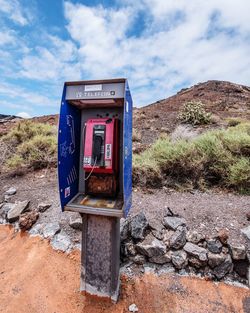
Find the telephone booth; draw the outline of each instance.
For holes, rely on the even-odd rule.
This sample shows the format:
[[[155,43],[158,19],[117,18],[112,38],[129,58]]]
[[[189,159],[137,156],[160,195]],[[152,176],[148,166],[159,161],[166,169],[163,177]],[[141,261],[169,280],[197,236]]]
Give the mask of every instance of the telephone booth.
[[[59,189],[62,211],[70,211],[79,212],[83,219],[82,242],[81,290],[91,294],[110,297],[117,301],[119,290],[119,265],[120,259],[119,255],[120,243],[120,217],[126,217],[130,209],[132,201],[132,100],[127,79],[102,80],[73,82],[66,82],[64,86],[60,112],[58,138],[58,167]]]

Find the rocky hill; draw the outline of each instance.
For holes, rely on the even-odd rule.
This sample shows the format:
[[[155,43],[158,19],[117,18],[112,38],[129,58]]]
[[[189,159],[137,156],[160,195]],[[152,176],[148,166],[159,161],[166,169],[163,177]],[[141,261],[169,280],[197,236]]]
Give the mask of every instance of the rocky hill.
[[[139,150],[155,141],[161,133],[171,133],[179,123],[177,116],[180,109],[185,102],[193,100],[194,101],[200,101],[205,104],[206,110],[213,113],[213,125],[205,126],[209,128],[221,126],[226,123],[225,120],[231,117],[237,117],[250,120],[250,87],[245,86],[223,81],[217,81],[213,80],[198,84],[188,88],[180,90],[176,95],[156,102],[141,108],[134,108],[133,124],[135,132],[138,136],[138,142],[135,142],[134,146],[139,146]],[[58,115],[49,115],[47,116],[36,117],[32,119],[38,122],[47,123],[53,125],[57,125],[58,121]],[[8,132],[9,128],[13,125],[16,120],[15,119],[11,121],[5,120],[5,122],[0,124],[0,136]]]
[[[213,123],[212,127],[221,127],[227,118],[237,117],[250,120],[250,87],[245,86],[223,81],[218,81],[212,80],[192,86],[192,87],[180,90],[176,95],[156,102],[140,109],[135,109],[134,116],[134,126],[135,130],[140,130],[141,144],[150,144],[162,133],[171,133],[178,123],[177,116],[182,105],[188,101],[200,101],[205,104],[206,110],[213,113]]]

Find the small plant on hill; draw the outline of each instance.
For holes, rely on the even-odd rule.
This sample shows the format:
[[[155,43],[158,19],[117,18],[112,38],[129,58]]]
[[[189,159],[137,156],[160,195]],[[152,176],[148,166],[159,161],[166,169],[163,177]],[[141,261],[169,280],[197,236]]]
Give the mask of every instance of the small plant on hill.
[[[178,116],[178,119],[184,123],[186,123],[194,125],[201,125],[210,123],[211,119],[211,113],[207,113],[204,108],[204,105],[200,102],[191,101],[186,103],[185,103]]]
[[[4,156],[0,160],[0,165],[2,169],[9,170],[19,170],[27,168],[36,169],[56,165],[56,151],[57,147],[56,142],[56,128],[48,124],[37,123],[32,121],[22,121],[15,126],[9,133],[0,139],[0,155]]]

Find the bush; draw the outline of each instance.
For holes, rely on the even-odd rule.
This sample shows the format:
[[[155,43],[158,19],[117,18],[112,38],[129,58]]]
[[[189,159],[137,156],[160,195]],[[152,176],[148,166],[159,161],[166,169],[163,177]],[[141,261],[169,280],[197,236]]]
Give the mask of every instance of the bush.
[[[18,170],[22,168],[31,168],[35,169],[42,168],[49,166],[54,166],[56,163],[56,151],[57,147],[56,140],[56,128],[48,124],[37,123],[30,121],[22,121],[16,126],[6,135],[1,138],[0,143],[0,152],[1,156],[5,152],[4,157],[0,165],[6,170]]]
[[[210,123],[211,119],[211,113],[207,113],[204,108],[204,105],[200,102],[191,101],[186,103],[185,103],[178,116],[178,119],[184,123],[186,123],[194,125],[201,125]]]
[[[231,187],[238,190],[249,190],[249,186],[247,182],[249,182],[250,160],[250,135],[248,132],[250,128],[250,123],[243,125],[239,125],[231,129],[225,130],[209,131],[191,141],[180,140],[173,142],[167,137],[163,137],[157,140],[157,142],[141,154],[135,157],[133,162],[134,184],[155,187],[158,183],[158,187],[162,185],[174,186],[185,185],[191,185],[196,188],[203,188],[204,186],[210,186]]]

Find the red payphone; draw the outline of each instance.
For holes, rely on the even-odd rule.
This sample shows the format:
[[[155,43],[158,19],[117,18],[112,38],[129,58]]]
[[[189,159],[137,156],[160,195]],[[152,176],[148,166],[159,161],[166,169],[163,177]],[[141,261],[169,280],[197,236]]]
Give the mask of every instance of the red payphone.
[[[85,125],[85,131],[84,152],[83,167],[85,172],[86,188],[86,193],[94,195],[100,195],[115,196],[118,188],[118,181],[117,181],[119,161],[119,140],[118,119],[114,118],[99,118],[97,119],[88,119]]]

